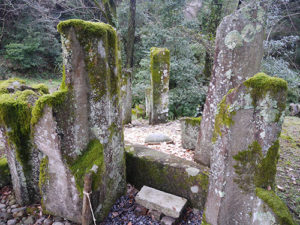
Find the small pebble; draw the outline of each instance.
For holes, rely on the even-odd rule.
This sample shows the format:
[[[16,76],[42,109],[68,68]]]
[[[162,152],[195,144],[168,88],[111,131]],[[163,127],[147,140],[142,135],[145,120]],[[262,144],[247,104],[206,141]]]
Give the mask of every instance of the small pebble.
[[[9,220],[7,221],[7,225],[15,225],[17,221],[14,219]]]

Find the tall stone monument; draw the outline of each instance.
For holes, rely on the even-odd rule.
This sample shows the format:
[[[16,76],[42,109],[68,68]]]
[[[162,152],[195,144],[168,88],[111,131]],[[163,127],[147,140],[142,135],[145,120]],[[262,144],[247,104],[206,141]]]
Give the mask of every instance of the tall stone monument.
[[[170,53],[168,49],[164,48],[157,48],[153,47],[150,52],[151,64],[151,87],[150,112],[149,123],[153,125],[155,124],[167,122],[168,116],[169,91],[169,87],[170,65]]]
[[[278,78],[270,77],[263,73],[259,73],[244,82],[236,88],[231,90],[226,94],[218,105],[218,112],[215,117],[215,124],[213,136],[214,147],[211,159],[211,168],[209,182],[209,190],[202,224],[219,225],[230,225],[234,224],[253,225],[294,224],[288,209],[282,201],[278,198],[274,192],[275,188],[275,179],[277,163],[279,155],[279,137],[284,116],[287,92],[287,82]]]
[[[214,61],[213,72],[204,108],[199,136],[198,143],[195,153],[195,159],[196,161],[208,166],[210,165],[210,155],[213,146],[211,141],[215,122],[214,120],[217,110],[217,105],[225,94],[232,88],[236,87],[248,78],[249,78],[258,72],[263,54],[264,25],[265,19],[265,13],[264,4],[259,1],[254,1],[244,7],[223,19],[217,30],[216,39],[216,45]]]
[[[126,186],[125,174],[124,146],[122,133],[121,114],[119,106],[120,84],[120,71],[118,67],[118,44],[116,32],[111,26],[103,23],[86,22],[81,20],[68,20],[59,23],[58,28],[62,38],[63,58],[63,80],[60,90],[50,95],[46,95],[39,99],[33,110],[32,124],[35,133],[34,138],[35,144],[44,155],[40,169],[40,186],[43,208],[50,213],[69,219],[80,224],[81,218],[84,178],[87,173],[92,173],[92,192],[90,196],[94,213],[98,221],[102,220],[107,214],[117,198],[123,194]]]

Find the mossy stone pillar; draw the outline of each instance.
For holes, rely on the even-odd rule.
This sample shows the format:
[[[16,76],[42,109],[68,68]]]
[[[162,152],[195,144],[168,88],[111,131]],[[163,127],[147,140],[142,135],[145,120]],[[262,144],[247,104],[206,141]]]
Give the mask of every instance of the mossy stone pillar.
[[[34,110],[35,119],[32,123],[35,128],[35,143],[44,154],[43,163],[41,164],[40,185],[42,196],[42,205],[45,210],[55,215],[61,216],[77,223],[81,223],[82,204],[84,181],[85,174],[92,173],[92,194],[90,195],[95,216],[98,223],[105,217],[114,203],[124,192],[126,186],[125,173],[124,147],[121,112],[119,107],[120,97],[120,71],[118,63],[118,42],[116,32],[112,26],[102,23],[88,22],[76,19],[59,22],[58,29],[62,37],[63,59],[63,80],[60,90],[50,95],[40,98]]]
[[[270,77],[263,73],[259,73],[244,82],[238,87],[229,91],[218,105],[218,112],[215,118],[215,124],[213,138],[214,146],[213,153],[211,157],[211,166],[208,195],[205,207],[204,220],[202,224],[221,225],[243,224],[244,225],[256,225],[261,224],[268,225],[279,224],[292,225],[293,221],[288,209],[284,204],[275,194],[275,179],[277,162],[279,155],[279,137],[284,116],[287,92],[287,82],[278,78]]]
[[[0,82],[0,140],[5,147],[5,152],[11,176],[13,187],[17,202],[21,205],[34,203],[40,200],[38,187],[39,175],[39,162],[38,151],[34,145],[31,134],[31,127],[30,125],[32,108],[35,104],[37,99],[42,95],[48,92],[48,89],[43,85],[32,87],[26,86],[25,81],[17,79],[11,79]]]
[[[159,48],[153,47],[150,52],[151,66],[151,91],[150,112],[149,123],[153,125],[154,124],[163,123],[167,122],[168,118],[169,89],[170,59],[170,53],[168,49],[164,48]]]
[[[215,120],[214,120],[217,110],[217,106],[225,94],[231,89],[236,87],[259,71],[263,54],[264,26],[266,16],[263,1],[253,1],[249,4],[223,19],[217,30],[215,46],[216,44],[212,77],[210,82],[203,113],[199,137],[194,159],[204,165],[209,166],[210,164],[210,156],[213,146],[211,142]]]
[[[146,117],[150,118],[151,106],[151,87],[147,87],[145,90],[145,97],[146,113]]]
[[[122,118],[123,124],[126,124],[131,123],[132,115],[132,87],[131,89],[132,83],[132,71],[131,71],[125,70],[127,71],[122,71],[121,83],[121,100],[120,105],[121,103]]]

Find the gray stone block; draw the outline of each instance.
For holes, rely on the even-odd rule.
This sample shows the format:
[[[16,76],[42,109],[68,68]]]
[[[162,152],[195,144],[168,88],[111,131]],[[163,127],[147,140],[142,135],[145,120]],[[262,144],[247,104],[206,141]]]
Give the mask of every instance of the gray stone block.
[[[181,139],[182,147],[186,149],[195,149],[197,145],[197,141],[199,134],[200,129],[201,117],[194,118],[190,117],[180,118],[181,128]]]
[[[166,215],[171,217],[178,218],[180,217],[181,213],[187,202],[187,200],[181,197],[176,196],[147,186],[144,186],[135,198],[136,202],[141,205],[149,209],[156,210]]]
[[[188,199],[190,205],[203,211],[208,188],[208,168],[200,165],[191,161],[185,160],[181,158],[139,145],[134,145],[132,146],[126,146],[126,159],[127,181],[136,187],[141,188],[145,185]]]

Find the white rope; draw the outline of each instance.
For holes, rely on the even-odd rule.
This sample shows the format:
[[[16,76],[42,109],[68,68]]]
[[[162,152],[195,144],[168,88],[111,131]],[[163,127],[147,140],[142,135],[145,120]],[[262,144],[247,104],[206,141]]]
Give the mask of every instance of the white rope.
[[[83,190],[83,195],[84,193],[87,197],[89,202],[90,210],[91,211],[94,223],[94,225],[96,225],[96,219],[95,219],[92,207],[89,195],[91,193],[88,193],[84,191]]]

